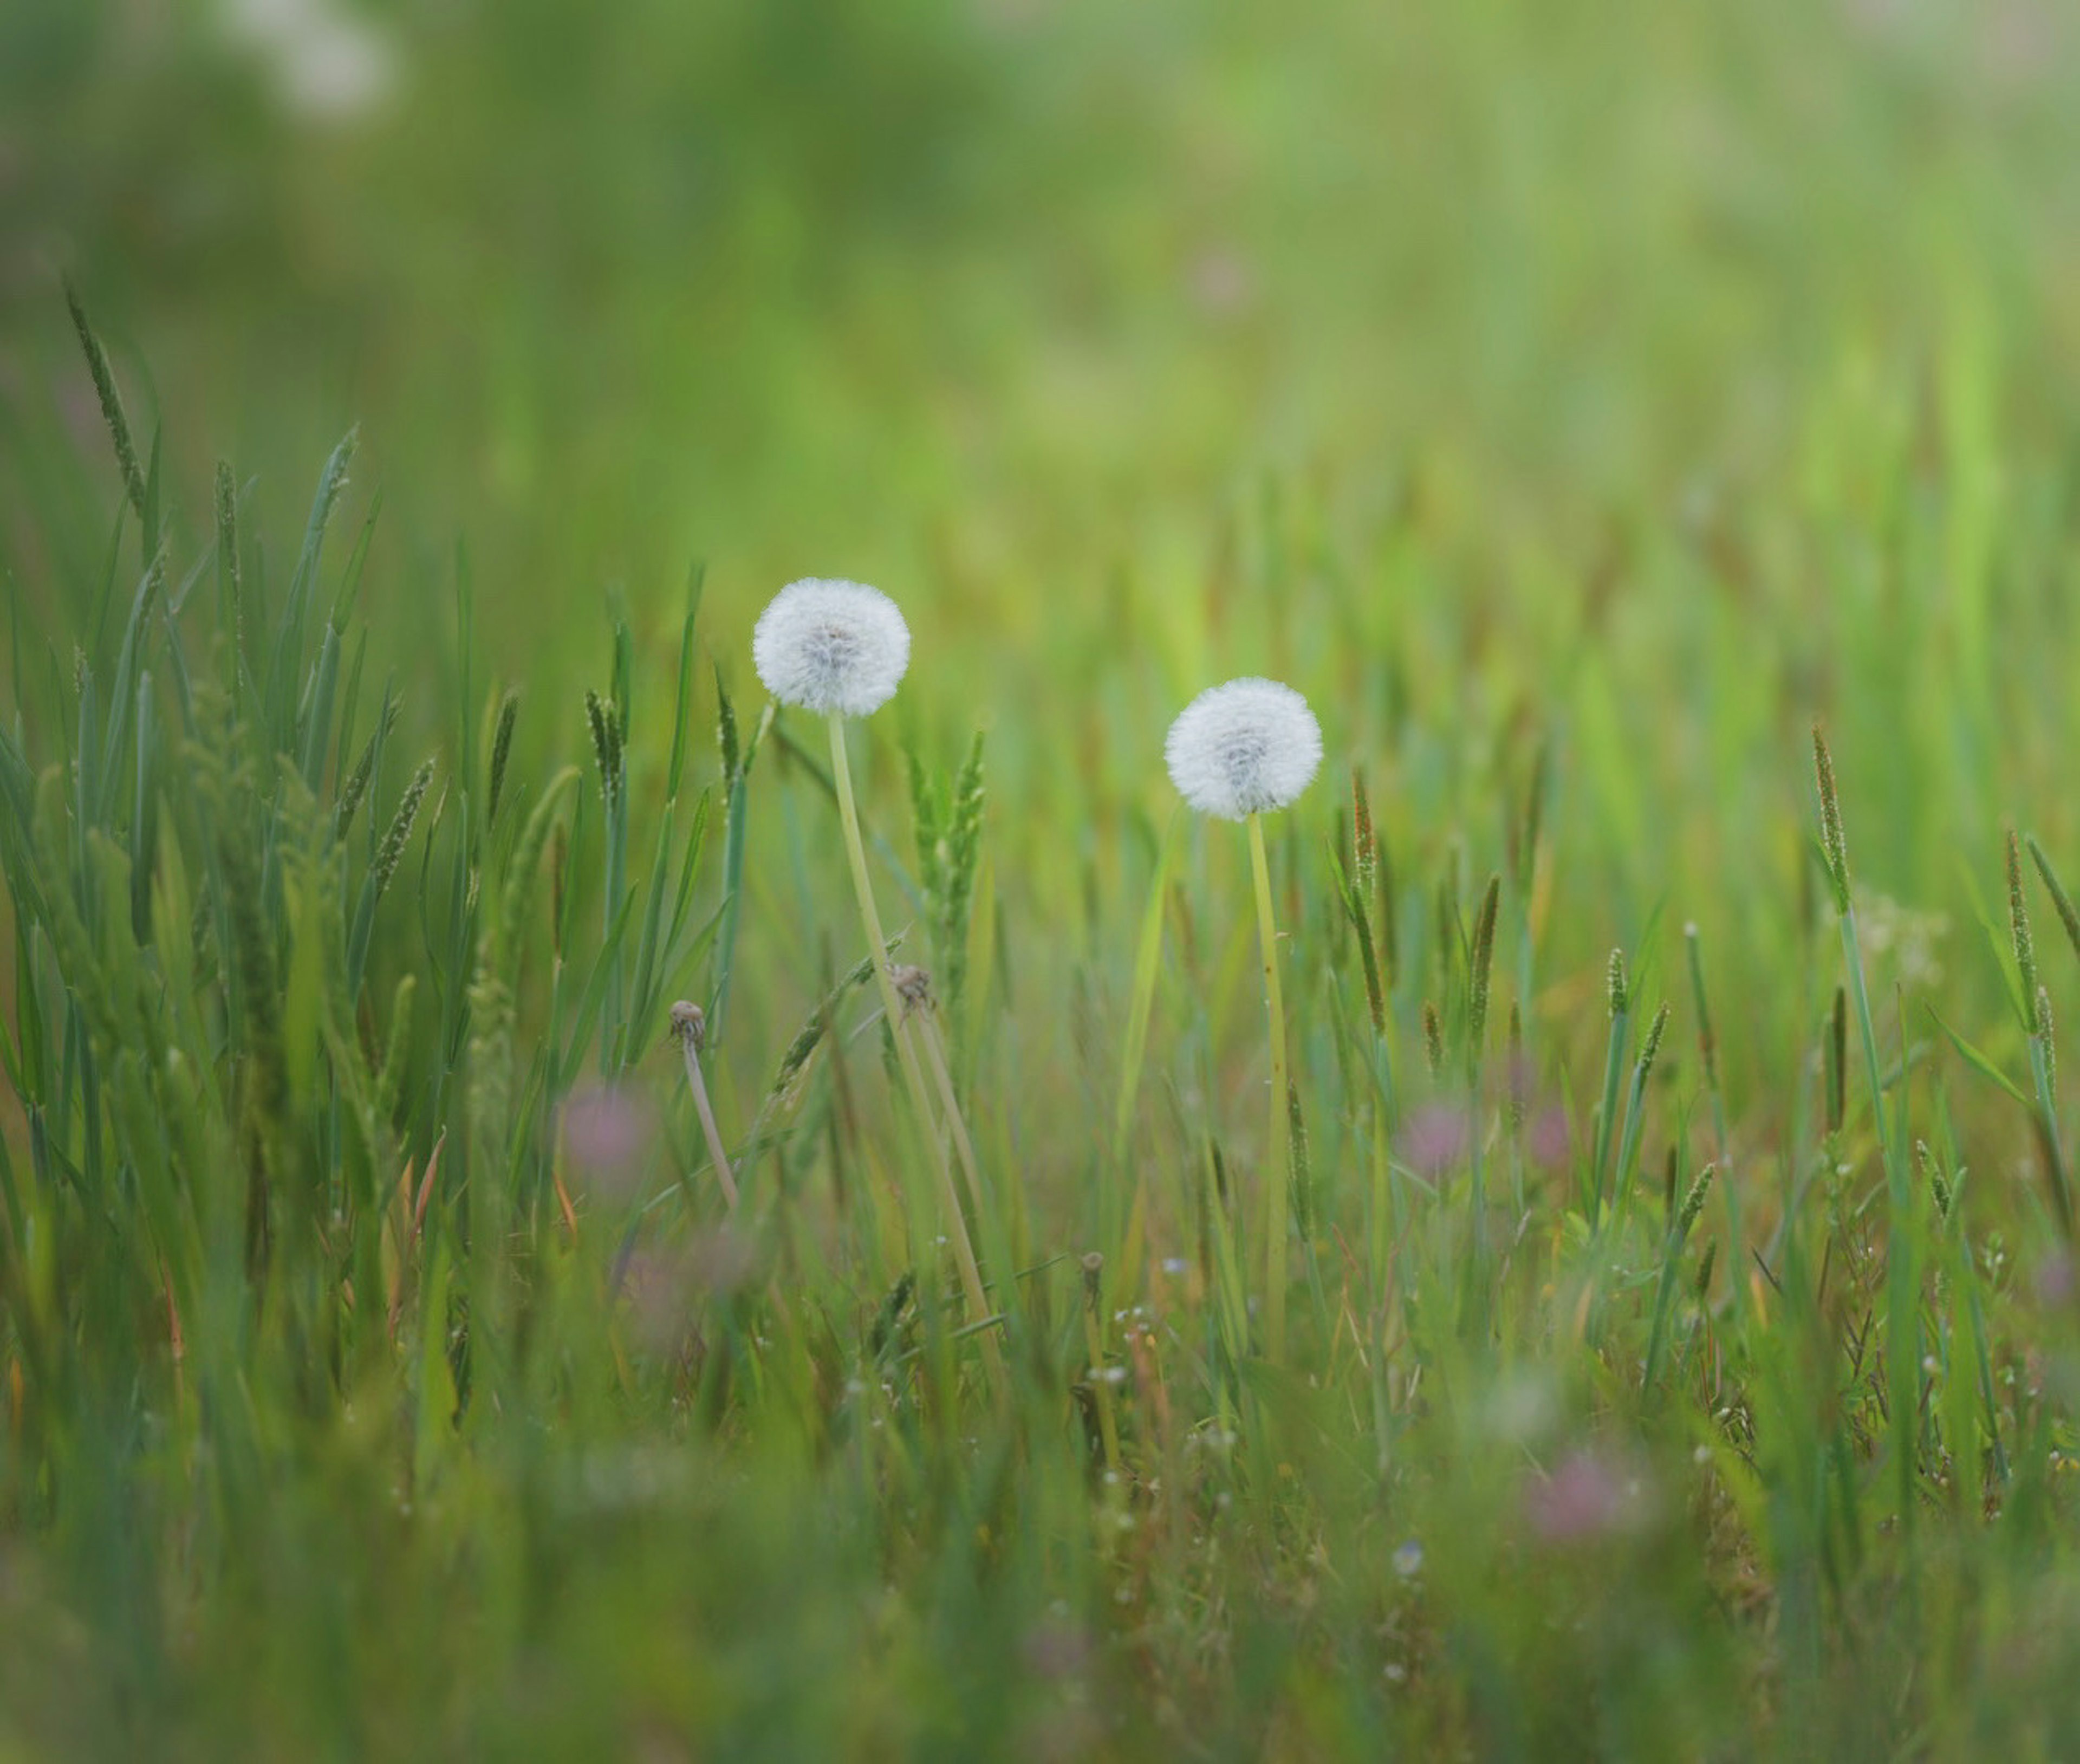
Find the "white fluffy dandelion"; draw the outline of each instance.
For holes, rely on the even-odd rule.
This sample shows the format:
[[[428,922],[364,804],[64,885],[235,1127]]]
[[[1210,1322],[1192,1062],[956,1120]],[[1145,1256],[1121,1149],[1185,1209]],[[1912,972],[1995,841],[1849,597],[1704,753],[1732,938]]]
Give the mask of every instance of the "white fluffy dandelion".
[[[1270,1044],[1270,1076],[1263,1245],[1266,1277],[1264,1312],[1265,1351],[1274,1363],[1284,1359],[1292,1156],[1290,1110],[1292,1106],[1274,908],[1262,816],[1290,804],[1312,781],[1323,755],[1320,727],[1301,694],[1284,684],[1259,678],[1243,678],[1201,693],[1175,720],[1166,741],[1166,760],[1172,780],[1189,805],[1202,813],[1244,823],[1248,834]]]
[[[789,583],[770,603],[757,622],[753,637],[753,662],[761,680],[778,701],[822,714],[865,717],[892,697],[907,669],[910,647],[908,628],[897,605],[878,589],[848,580],[809,578]]]
[[[946,1136],[940,1132],[915,1043],[930,1021],[928,1011],[914,1017],[887,954],[889,947],[875,905],[850,771],[845,720],[869,716],[892,697],[907,669],[911,644],[907,624],[894,601],[875,588],[847,580],[809,578],[790,582],[768,605],[754,629],[753,648],[756,672],[777,701],[821,715],[826,721],[832,752],[832,777],[858,905],[900,1068],[937,1174],[941,1218],[954,1254],[988,1369],[999,1380],[1004,1371],[1001,1348],[989,1329],[990,1308],[952,1176]],[[947,1125],[980,1210],[983,1196],[956,1096],[933,1040]]]
[[[1166,744],[1166,763],[1176,788],[1195,810],[1235,821],[1289,805],[1311,783],[1323,757],[1323,739],[1319,724],[1302,694],[1281,683],[1259,678],[1243,678],[1209,689],[1193,701],[1172,724]]]

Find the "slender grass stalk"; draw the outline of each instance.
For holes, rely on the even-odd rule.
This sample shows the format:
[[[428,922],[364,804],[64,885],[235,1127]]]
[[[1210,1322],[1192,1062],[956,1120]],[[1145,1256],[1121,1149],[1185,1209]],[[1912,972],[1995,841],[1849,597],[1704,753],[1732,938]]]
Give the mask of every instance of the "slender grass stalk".
[[[2032,1082],[2048,1169],[2048,1183],[2060,1229],[2070,1242],[2075,1233],[2073,1203],[2065,1167],[2056,1102],[2053,1031],[2049,992],[2040,982],[2025,896],[2018,835],[2011,830],[2007,836],[2007,875],[2011,933]],[[2039,854],[2039,870],[2046,877],[2063,920],[2070,906]]]
[[[989,1318],[987,1299],[944,1144],[936,1128],[927,1086],[887,952],[887,943],[874,900],[850,776],[843,715],[832,711],[827,717],[832,750],[833,779],[855,892],[868,939],[889,1029],[916,1113],[918,1132],[930,1151],[938,1180],[940,1203],[965,1296],[975,1323]],[[985,1331],[979,1338],[993,1376],[1002,1373],[1000,1351],[993,1334]]]
[[[968,1193],[979,1219],[988,1211],[988,1202],[971,1139],[959,1107],[942,1037],[939,1034],[928,989],[917,998],[905,998],[905,1005],[912,1014],[912,1029],[922,1047],[946,1115],[946,1123]],[[925,989],[929,986],[920,969],[909,969],[906,972],[916,974]],[[908,993],[908,987],[899,985],[899,989]]]
[[[1502,878],[1498,873],[1488,881],[1478,914],[1469,957],[1466,1078],[1470,1164],[1470,1226],[1471,1261],[1466,1293],[1466,1313],[1470,1326],[1484,1322],[1488,1309],[1488,1250],[1487,1171],[1478,1113]]]
[[[1149,1027],[1163,953],[1165,908],[1170,873],[1183,822],[1181,811],[1170,817],[1163,833],[1143,914],[1133,972],[1131,999],[1120,1064],[1120,1076],[1114,1107],[1109,1179],[1116,1184],[1125,1166],[1134,1112],[1147,1052]],[[1126,1236],[1130,1250],[1121,1260],[1131,1283],[1137,1263],[1130,1247],[1145,1241],[1149,1211],[1149,1186],[1147,1167],[1137,1166]]]
[[[1671,1012],[1671,1006],[1663,1002],[1650,1024],[1634,1068],[1628,1094],[1612,1198],[1613,1214],[1621,1214],[1628,1207],[1643,1130],[1645,1093]]]
[[[1725,1104],[1717,1059],[1717,1042],[1702,967],[1699,928],[1694,922],[1685,925],[1684,934],[1687,960],[1697,1018],[1698,1045],[1712,1113],[1717,1163],[1723,1167],[1728,1161],[1728,1140]]]
[[[1247,1355],[1248,1349],[1248,1311],[1244,1276],[1227,1203],[1223,1163],[1218,1147],[1209,1136],[1202,1144],[1201,1194],[1207,1230],[1208,1283],[1216,1294],[1215,1316],[1209,1321],[1212,1338],[1223,1347],[1231,1369]]]
[[[1835,773],[1823,732],[1816,722],[1812,731],[1823,856],[1839,921],[1848,989],[1865,1064],[1874,1127],[1887,1179],[1889,1231],[1887,1242],[1889,1405],[1902,1531],[1910,1535],[1915,1511],[1919,1466],[1920,1341],[1912,1185],[1904,1153],[1887,1124],[1882,1071],[1861,956]]]
[[[1536,750],[1520,820],[1512,823],[1512,892],[1518,937],[1516,985],[1519,999],[1529,999],[1533,993],[1541,863],[1552,775],[1552,739],[1550,734],[1541,737]]]
[[[698,1057],[704,1039],[705,1019],[700,1007],[684,1001],[674,1004],[669,1014],[673,1033],[681,1043],[689,1085],[711,1157],[730,1212],[734,1213],[739,1202],[739,1192],[729,1157],[723,1142],[710,1102]]]
[[[2054,908],[2076,955],[2080,955],[2080,914],[2053,869],[2049,858],[2040,842],[2032,835],[2027,842],[2033,862],[2053,903]]]
[[[1605,1191],[1605,1171],[1612,1142],[1628,1035],[1629,993],[1622,949],[1612,949],[1608,970],[1609,1026],[1604,1075],[1591,1160],[1588,1218],[1592,1229],[1600,1221]]]
[[[1268,1357],[1277,1364],[1285,1359],[1288,1220],[1291,1170],[1289,1118],[1289,1084],[1284,1007],[1277,960],[1275,916],[1261,814],[1251,814],[1247,819],[1259,925],[1260,950],[1264,981],[1270,1048],[1270,1100],[1269,1113],[1268,1178],[1265,1199],[1266,1338]]]
[[[1395,1184],[1391,1158],[1394,1099],[1393,1070],[1389,1043],[1384,1032],[1376,1036],[1373,1045],[1373,1082],[1370,1098],[1371,1154],[1369,1258],[1374,1303],[1382,1317],[1392,1287],[1391,1262],[1396,1228]]]
[[[1530,1094],[1530,1067],[1525,1045],[1520,1002],[1512,1001],[1508,1023],[1504,1104],[1510,1146],[1512,1206],[1520,1219],[1525,1208],[1525,1171],[1524,1132]]]
[[[1102,1334],[1102,1276],[1105,1258],[1101,1253],[1092,1252],[1082,1258],[1084,1337],[1088,1360],[1087,1378],[1098,1420],[1106,1472],[1112,1480],[1116,1495],[1124,1495],[1124,1472],[1112,1391],[1108,1380]]]
[[[1679,1215],[1671,1220],[1663,1253],[1649,1340],[1642,1370],[1642,1395],[1650,1404],[1654,1400],[1659,1363],[1671,1311],[1682,1247],[1701,1213],[1713,1182],[1717,1166],[1708,1163],[1694,1180]]]

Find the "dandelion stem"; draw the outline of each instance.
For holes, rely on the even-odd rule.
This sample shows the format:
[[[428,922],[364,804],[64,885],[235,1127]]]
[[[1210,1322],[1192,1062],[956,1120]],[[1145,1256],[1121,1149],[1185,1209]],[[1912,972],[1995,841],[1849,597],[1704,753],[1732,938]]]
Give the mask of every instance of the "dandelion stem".
[[[986,1298],[944,1144],[935,1127],[929,1094],[888,960],[885,939],[874,901],[851,782],[842,714],[832,712],[828,717],[834,783],[853,882],[890,1031],[916,1114],[920,1136],[929,1143],[938,1177],[941,1201],[967,1304],[978,1322],[988,1317]],[[980,1341],[993,1374],[1001,1372],[1001,1355],[994,1336],[985,1332]]]
[[[948,1128],[967,1189],[979,1220],[985,1212],[985,1198],[973,1144],[962,1115],[942,1042],[928,1005],[917,1007],[917,1035],[922,1044],[945,1111]]]
[[[1266,1337],[1269,1358],[1275,1363],[1284,1359],[1290,1147],[1289,1139],[1289,1084],[1283,1001],[1277,956],[1277,931],[1261,815],[1252,814],[1248,820],[1269,1023],[1271,1069],[1269,1120],[1269,1177],[1266,1197]]]
[[[711,1160],[730,1212],[733,1213],[738,1203],[739,1194],[729,1157],[723,1146],[700,1066],[695,1033],[688,1028],[681,1034],[690,1088]]]

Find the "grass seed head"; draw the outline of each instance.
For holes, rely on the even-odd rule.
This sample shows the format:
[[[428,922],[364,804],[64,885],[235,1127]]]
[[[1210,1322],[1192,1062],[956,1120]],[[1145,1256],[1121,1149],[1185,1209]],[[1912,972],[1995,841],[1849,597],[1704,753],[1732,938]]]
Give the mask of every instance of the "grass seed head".
[[[1678,1220],[1677,1233],[1679,1239],[1686,1238],[1700,1216],[1708,1197],[1716,1171],[1716,1164],[1707,1163],[1695,1178],[1684,1199]]]
[[[790,583],[769,603],[754,629],[753,661],[758,676],[777,701],[823,715],[869,716],[892,697],[908,667],[911,636],[900,611],[889,596],[865,584],[845,580],[808,578]]]
[[[1629,988],[1623,949],[1614,947],[1609,959],[1607,978],[1609,1014],[1613,1020],[1625,1014],[1629,1007]]]
[[[489,776],[487,823],[495,823],[503,792],[518,706],[518,693],[508,691],[500,706],[493,741]]]
[[[1303,792],[1314,778],[1323,755],[1321,729],[1302,695],[1288,686],[1263,678],[1245,677],[1210,689],[1196,698],[1173,722],[1166,741],[1165,758],[1172,779],[1185,800],[1197,811],[1233,821],[1286,807]]]
[[[585,705],[604,801],[610,808],[618,800],[621,793],[623,768],[623,739],[615,708],[589,688],[585,695]]]
[[[343,839],[370,783],[378,744],[378,736],[371,735],[362,752],[361,757],[339,789],[334,814],[334,838]]]
[[[237,530],[236,484],[229,463],[218,461],[215,481],[216,523],[218,566],[228,598],[233,640],[236,652],[243,654],[243,598]]]
[[[1917,1140],[1914,1149],[1940,1216],[1947,1221],[1950,1215],[1953,1202],[1952,1192],[1935,1156],[1925,1140]]]
[[[1369,902],[1378,884],[1378,845],[1363,775],[1354,770],[1352,777],[1353,883],[1361,901]]]
[[[1693,1290],[1695,1296],[1701,1303],[1709,1291],[1718,1245],[1715,1238],[1707,1244],[1700,1262]]]
[[[1846,914],[1849,909],[1851,894],[1845,841],[1831,756],[1821,727],[1816,720],[1812,733],[1821,817],[1822,844],[1830,886],[1838,912]]]
[[[375,892],[379,898],[388,887],[405,852],[421,802],[434,773],[434,761],[430,757],[421,763],[408,785],[380,846],[373,868]]]
[[[1484,1035],[1490,1008],[1493,957],[1501,882],[1499,874],[1491,877],[1477,918],[1471,961],[1470,996],[1470,1029],[1474,1052],[1478,1056]]]
[[[2028,841],[2030,854],[2076,954],[2080,956],[2080,912],[2059,880],[2041,846],[2032,835]]]
[[[2007,837],[2006,867],[2011,937],[2022,996],[2026,1027],[2032,1035],[2044,1032],[2036,1004],[2041,993],[2024,891],[2019,838],[2011,829]]]
[[[125,411],[104,349],[92,327],[75,287],[68,276],[64,281],[64,292],[72,321],[86,361],[104,420],[108,428],[128,499],[140,517],[145,512],[146,485]]]
[[[2036,994],[2034,1031],[2041,1045],[2047,1097],[2053,1107],[2056,1107],[2056,1057],[2051,1005],[2048,989],[2040,985]]]
[[[1658,1010],[1650,1026],[1638,1061],[1639,1075],[1642,1084],[1651,1072],[1671,1014],[1671,1006],[1664,1002]]]

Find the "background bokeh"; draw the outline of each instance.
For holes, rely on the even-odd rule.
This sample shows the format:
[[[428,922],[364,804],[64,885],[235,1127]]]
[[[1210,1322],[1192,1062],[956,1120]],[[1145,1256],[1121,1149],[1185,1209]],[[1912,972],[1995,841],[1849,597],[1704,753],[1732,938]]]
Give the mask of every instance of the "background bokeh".
[[[2058,1116],[2006,922],[2002,834],[2040,838],[2045,870],[2080,877],[2080,0],[0,0],[0,1009],[36,1075],[0,1100],[0,1174],[34,1169],[28,1219],[0,1233],[0,1756],[2080,1756],[2073,1239],[2046,1212]],[[993,1199],[1030,1220],[1037,1344],[1005,1406],[902,1346],[907,1291],[862,1193],[902,1167],[862,1001],[843,994],[813,1068],[782,1067],[863,944],[814,750],[823,732],[783,714],[748,771],[725,774],[765,695],[751,674],[757,611],[786,580],[834,573],[878,583],[915,634],[913,666],[887,711],[852,731],[890,928],[954,972],[917,855],[906,749],[929,795],[987,733],[972,915],[947,1017]],[[1208,1220],[1251,1216],[1277,1126],[1243,843],[1180,813],[1160,762],[1164,732],[1200,688],[1264,672],[1303,690],[1324,726],[1322,780],[1276,819],[1269,872],[1306,1157],[1309,1351],[1294,1376],[1239,1350],[1247,1306]],[[170,586],[212,544],[220,460],[244,488],[239,556],[163,625],[62,292],[69,275],[145,439],[157,437]],[[747,1192],[782,1260],[760,1299],[715,1261],[668,1000],[718,1007],[703,1052]],[[297,536],[329,450],[359,426],[312,604],[329,611],[380,500],[344,636],[281,619]],[[1361,771],[1391,879],[1372,997],[1339,884]],[[1856,889],[1852,971],[1815,860],[1812,727],[1834,746]],[[1507,1023],[1537,1166],[1461,1184]],[[1137,1477],[1102,1493],[1067,1386],[1129,1409]],[[655,967],[623,934],[713,809]],[[1624,1119],[1640,1176],[1597,1237],[1616,1086],[1647,1024]],[[588,1171],[586,1113],[655,1132],[641,1178]],[[627,788],[598,788],[583,692],[625,714]],[[1469,926],[1497,902],[1492,1017],[1471,1007]],[[502,821],[480,809],[497,708],[518,695]],[[2035,899],[2048,1003],[2074,976],[2057,916]],[[174,1300],[181,1245],[214,1246],[187,1337]],[[269,1271],[251,1195],[309,1224]],[[101,1112],[144,1149],[97,1190]],[[689,685],[675,703],[689,579],[704,568]],[[1862,972],[1875,1018],[1851,1052],[1844,972]],[[1870,1098],[1933,1149],[1911,1175]],[[1606,962],[1621,947],[1634,1010],[1608,1022]]]
[[[208,472],[220,456],[253,483],[254,522],[286,544],[333,440],[360,425],[352,521],[382,495],[361,611],[422,723],[451,721],[458,569],[473,582],[484,667],[528,694],[522,751],[581,753],[577,691],[604,678],[609,606],[668,672],[689,569],[707,567],[702,641],[742,696],[750,622],[779,581],[816,572],[880,582],[912,612],[919,663],[892,722],[938,765],[988,728],[1006,891],[1067,936],[1120,876],[1119,844],[1168,809],[1156,755],[1168,715],[1209,678],[1259,670],[1292,677],[1324,704],[1331,758],[1386,769],[1387,822],[1425,865],[1463,846],[1482,863],[1543,733],[1561,747],[1560,846],[1589,866],[1579,974],[1650,916],[1790,914],[1800,855],[1805,720],[1834,716],[1849,796],[1868,804],[1860,872],[1888,895],[1963,915],[1956,853],[1992,854],[2005,815],[2064,833],[2062,800],[2044,800],[2072,674],[2065,604],[2080,495],[2080,13],[2042,0],[1310,7],[1053,0],[791,0],[757,4],[15,0],[0,19],[0,531],[18,628],[51,632],[100,583],[115,481],[57,284],[77,278],[144,423],[159,426],[184,551],[206,544]]]
[[[1362,517],[1433,468],[1480,505],[1482,522],[1591,557],[1608,527],[1661,523],[1794,447],[1804,388],[1872,363],[1925,364],[1994,311],[2030,403],[2050,413],[2070,400],[2080,262],[2074,14],[2043,0],[1824,0],[1824,3],[1265,6],[1012,0],[358,5],[342,0],[16,0],[0,21],[0,339],[10,424],[64,420],[96,447],[53,281],[71,268],[187,478],[226,452],[291,504],[329,440],[358,420],[401,549],[467,540],[523,636],[619,581],[639,597],[677,580],[694,556],[755,581],[814,565],[886,576],[911,594],[1088,607],[1120,566],[1168,542],[1202,551],[1234,498],[1264,473],[1317,479]]]

